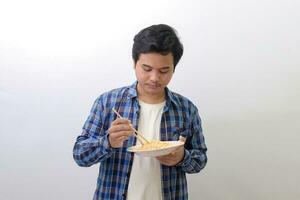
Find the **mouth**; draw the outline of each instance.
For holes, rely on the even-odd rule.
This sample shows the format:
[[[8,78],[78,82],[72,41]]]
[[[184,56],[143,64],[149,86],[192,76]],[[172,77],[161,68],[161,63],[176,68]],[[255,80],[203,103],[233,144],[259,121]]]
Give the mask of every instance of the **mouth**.
[[[160,87],[160,84],[148,84],[146,85],[152,89],[156,89]]]

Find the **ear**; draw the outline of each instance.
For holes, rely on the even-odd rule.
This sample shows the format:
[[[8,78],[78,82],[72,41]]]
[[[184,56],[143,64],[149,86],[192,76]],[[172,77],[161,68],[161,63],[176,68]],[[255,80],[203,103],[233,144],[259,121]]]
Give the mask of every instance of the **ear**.
[[[135,70],[136,66],[136,63],[133,59],[133,67]]]

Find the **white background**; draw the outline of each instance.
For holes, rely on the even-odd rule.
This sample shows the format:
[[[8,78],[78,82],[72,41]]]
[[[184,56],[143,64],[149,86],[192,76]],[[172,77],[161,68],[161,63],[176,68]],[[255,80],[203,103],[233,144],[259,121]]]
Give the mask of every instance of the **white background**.
[[[299,50],[300,46],[300,2],[296,0],[262,0],[156,1],[82,1],[60,0],[44,1],[38,0],[16,1],[0,1],[0,180],[0,200],[37,199],[49,200],[66,199],[81,200],[92,199],[96,184],[98,165],[88,168],[79,168],[72,159],[72,149],[76,138],[81,132],[82,126],[96,97],[107,90],[130,84],[135,80],[131,57],[133,37],[140,29],[153,24],[166,23],[176,28],[185,48],[184,56],[178,65],[170,86],[171,89],[188,97],[198,106],[203,122],[203,127],[208,149],[208,165],[202,172],[188,176],[190,199],[221,200],[299,200],[300,163],[299,148],[300,135],[299,120],[300,108],[299,104],[300,62]]]

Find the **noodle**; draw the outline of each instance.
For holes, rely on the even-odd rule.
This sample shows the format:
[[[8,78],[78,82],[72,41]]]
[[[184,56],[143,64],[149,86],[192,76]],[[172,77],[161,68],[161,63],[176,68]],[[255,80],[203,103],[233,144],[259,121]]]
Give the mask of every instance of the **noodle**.
[[[150,141],[149,143],[142,144],[144,145],[134,147],[134,150],[144,150],[142,151],[151,150],[155,150],[163,148],[170,146],[171,146],[171,144],[163,141],[153,140],[154,141]]]

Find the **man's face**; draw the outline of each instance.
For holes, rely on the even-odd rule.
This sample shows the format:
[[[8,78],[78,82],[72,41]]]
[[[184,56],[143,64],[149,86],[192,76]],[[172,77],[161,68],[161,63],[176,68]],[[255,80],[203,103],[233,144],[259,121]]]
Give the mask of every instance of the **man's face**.
[[[172,52],[166,55],[162,55],[158,53],[146,53],[144,54],[140,54],[139,58],[135,65],[135,69],[136,77],[138,81],[138,92],[144,95],[162,95],[166,86],[167,86],[171,79],[173,75],[174,68]]]

